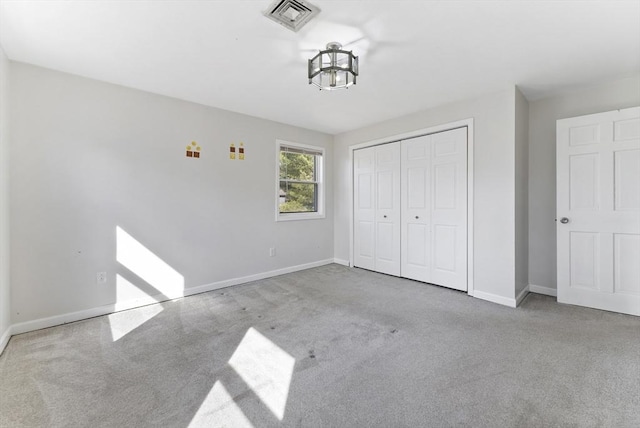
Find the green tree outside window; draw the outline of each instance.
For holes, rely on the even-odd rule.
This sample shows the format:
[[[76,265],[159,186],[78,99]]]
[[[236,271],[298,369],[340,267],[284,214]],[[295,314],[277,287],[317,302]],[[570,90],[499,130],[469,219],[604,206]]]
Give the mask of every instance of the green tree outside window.
[[[280,174],[279,211],[282,213],[295,213],[318,212],[318,157],[322,154],[292,147],[281,146],[279,159],[280,163]]]

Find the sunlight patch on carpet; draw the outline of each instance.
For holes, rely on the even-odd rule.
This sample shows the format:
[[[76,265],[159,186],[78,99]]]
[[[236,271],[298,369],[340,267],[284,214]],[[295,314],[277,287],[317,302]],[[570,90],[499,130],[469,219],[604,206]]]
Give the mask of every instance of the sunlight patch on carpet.
[[[128,311],[118,312],[108,315],[112,338],[113,342],[117,341],[154,317],[163,311],[163,307],[159,305],[150,305],[147,306]]]
[[[260,399],[279,420],[283,420],[286,405],[295,362],[294,358],[252,327],[246,333],[228,363]]]
[[[218,381],[216,381],[196,413],[188,426],[189,428],[210,427],[221,427],[254,428],[254,427],[244,414],[223,385]]]

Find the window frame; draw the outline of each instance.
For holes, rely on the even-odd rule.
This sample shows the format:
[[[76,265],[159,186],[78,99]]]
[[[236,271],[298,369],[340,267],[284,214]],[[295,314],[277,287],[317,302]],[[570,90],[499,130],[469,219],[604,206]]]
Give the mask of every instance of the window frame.
[[[325,212],[325,194],[324,187],[325,165],[325,148],[321,147],[281,140],[276,140],[276,157],[275,207],[275,221],[282,221],[306,220],[315,219],[322,219],[326,217]],[[282,147],[288,147],[295,149],[314,151],[319,153],[316,157],[316,178],[315,182],[317,187],[316,200],[316,211],[312,212],[280,213],[280,155]]]

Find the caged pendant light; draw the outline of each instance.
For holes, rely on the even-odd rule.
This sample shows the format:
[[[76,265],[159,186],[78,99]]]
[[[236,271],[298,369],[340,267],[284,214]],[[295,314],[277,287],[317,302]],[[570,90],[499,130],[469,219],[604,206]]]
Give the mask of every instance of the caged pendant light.
[[[313,84],[321,90],[332,90],[346,88],[356,84],[356,79],[358,75],[358,57],[353,55],[352,51],[348,51],[342,50],[342,44],[335,42],[331,42],[326,45],[326,50],[322,50],[314,57],[308,60],[308,72],[309,84]]]

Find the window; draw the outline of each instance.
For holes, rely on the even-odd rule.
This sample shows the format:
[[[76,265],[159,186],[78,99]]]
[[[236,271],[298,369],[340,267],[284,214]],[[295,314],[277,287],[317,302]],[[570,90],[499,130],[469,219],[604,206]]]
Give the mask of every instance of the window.
[[[276,220],[295,220],[315,218],[324,218],[323,167],[324,148],[309,146],[301,144],[277,141],[277,201]]]

